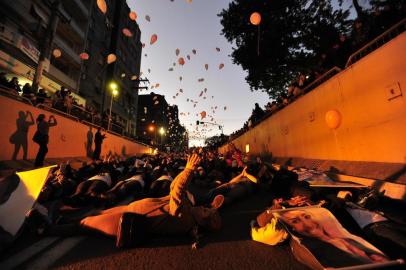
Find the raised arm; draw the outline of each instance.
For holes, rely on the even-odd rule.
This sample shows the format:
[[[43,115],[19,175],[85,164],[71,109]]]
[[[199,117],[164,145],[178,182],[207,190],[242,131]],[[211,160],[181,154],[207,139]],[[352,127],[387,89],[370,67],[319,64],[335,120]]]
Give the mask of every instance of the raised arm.
[[[171,185],[170,198],[169,207],[169,211],[170,215],[176,216],[178,214],[180,207],[184,200],[187,200],[186,191],[187,186],[192,178],[193,177],[193,173],[196,167],[200,162],[200,157],[194,153],[188,160],[185,168],[174,180]]]
[[[29,116],[30,120],[31,121],[26,121],[28,125],[34,125],[35,122],[32,114],[30,111],[27,111],[26,113],[27,117],[26,120]]]
[[[48,122],[49,126],[50,127],[58,125],[57,124],[56,118],[52,115],[51,115]],[[52,118],[52,123],[51,121]]]

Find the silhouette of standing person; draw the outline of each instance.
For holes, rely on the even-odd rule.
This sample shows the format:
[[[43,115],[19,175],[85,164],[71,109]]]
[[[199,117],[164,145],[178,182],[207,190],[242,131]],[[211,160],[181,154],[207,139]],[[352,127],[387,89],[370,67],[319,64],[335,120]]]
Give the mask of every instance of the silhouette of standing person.
[[[103,141],[106,137],[105,134],[101,134],[101,128],[99,127],[96,132],[94,140],[95,148],[93,155],[93,160],[99,160],[100,158],[101,150],[101,146]]]
[[[27,140],[29,128],[32,125],[34,125],[34,119],[30,111],[27,111],[25,114],[23,111],[19,111],[19,117],[16,121],[17,130],[11,135],[10,140],[11,143],[14,144],[14,152],[12,156],[12,160],[16,160],[18,154],[21,147],[23,148],[23,160],[27,160],[28,144]],[[30,119],[27,121],[28,117]]]
[[[85,145],[86,147],[86,151],[87,157],[91,158],[92,156],[92,152],[93,136],[92,127],[90,126],[88,131],[87,134],[87,141]]]
[[[39,114],[36,120],[37,122],[37,130],[33,138],[34,142],[35,142],[40,145],[39,146],[39,150],[36,157],[35,162],[35,167],[42,167],[46,155],[48,151],[48,147],[47,147],[49,140],[49,128],[57,125],[57,121],[53,115],[50,116],[48,121],[46,121],[46,116],[43,114]]]

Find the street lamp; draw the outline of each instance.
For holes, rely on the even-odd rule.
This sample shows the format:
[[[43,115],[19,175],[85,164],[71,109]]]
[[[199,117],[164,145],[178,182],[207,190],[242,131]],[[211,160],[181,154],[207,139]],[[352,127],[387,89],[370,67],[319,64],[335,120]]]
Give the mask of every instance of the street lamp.
[[[163,141],[163,137],[165,133],[165,131],[164,127],[162,127],[159,129],[159,133],[161,136],[160,141],[161,147],[162,149]]]
[[[110,106],[109,114],[108,125],[108,130],[111,130],[111,122],[112,106],[114,97],[118,95],[118,86],[115,82],[111,82],[109,85],[109,89],[110,88],[112,92]]]

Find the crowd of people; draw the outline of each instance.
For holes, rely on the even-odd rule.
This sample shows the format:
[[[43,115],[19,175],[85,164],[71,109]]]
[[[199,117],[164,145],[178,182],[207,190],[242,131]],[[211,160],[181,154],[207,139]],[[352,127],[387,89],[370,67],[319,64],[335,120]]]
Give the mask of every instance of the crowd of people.
[[[22,87],[17,77],[12,77],[9,81],[7,78],[7,74],[1,71],[0,76],[0,87],[2,87],[12,95],[21,96],[27,99],[35,106],[43,105],[57,110],[64,113],[75,117],[82,121],[86,121],[105,128],[107,129],[109,114],[108,110],[106,110],[101,114],[95,107],[88,104],[85,105],[80,103],[73,95],[71,90],[63,86],[59,90],[54,93],[50,93],[41,87],[35,92],[29,83],[25,83]],[[111,129],[118,133],[123,134],[126,126],[123,120],[116,115],[112,115]]]
[[[301,96],[314,89],[318,85],[308,86],[319,79],[334,67],[338,68],[335,72],[345,69],[350,56],[357,51],[401,20],[405,18],[402,12],[406,8],[403,4],[402,10],[397,10],[388,6],[382,9],[377,9],[369,14],[361,14],[353,23],[351,32],[347,34],[342,33],[333,39],[332,45],[328,49],[317,56],[317,60],[311,71],[303,72],[298,75],[294,80],[289,83],[286,91],[281,91],[281,94],[274,100],[267,103],[264,109],[260,108],[258,104],[255,104],[252,114],[241,129],[233,133],[230,137],[230,139],[237,137],[249,129],[264,118],[273,114],[288,105]]]
[[[98,160],[74,170],[69,163],[64,163],[53,169],[25,223],[26,229],[36,234],[48,236],[84,234],[97,232],[114,239],[117,247],[122,248],[145,244],[147,240],[155,235],[192,235],[193,248],[199,247],[202,232],[220,231],[222,227],[221,214],[224,208],[228,208],[238,201],[247,199],[260,191],[270,195],[270,207],[251,222],[252,238],[257,241],[272,245],[280,244],[289,237],[285,229],[275,225],[278,221],[269,210],[310,205],[321,205],[332,212],[347,230],[366,238],[386,253],[378,256],[366,256],[363,248],[354,241],[317,235],[317,231],[305,226],[318,226],[316,221],[311,221],[311,216],[300,212],[294,217],[285,217],[297,231],[317,237],[333,250],[350,253],[357,251],[356,257],[348,253],[348,261],[357,262],[387,261],[389,256],[393,258],[404,257],[406,253],[406,233],[403,222],[388,218],[382,210],[374,212],[378,207],[376,193],[356,192],[344,198],[337,197],[337,189],[322,192],[311,187],[308,182],[299,180],[298,173],[282,167],[278,168],[264,162],[259,157],[254,161],[232,145],[227,153],[220,154],[213,150],[198,148],[188,152],[126,158],[108,154],[103,161]],[[350,208],[363,212],[353,216]],[[377,220],[378,214],[387,218]],[[386,201],[395,201],[385,197]],[[6,243],[2,243],[3,249]]]

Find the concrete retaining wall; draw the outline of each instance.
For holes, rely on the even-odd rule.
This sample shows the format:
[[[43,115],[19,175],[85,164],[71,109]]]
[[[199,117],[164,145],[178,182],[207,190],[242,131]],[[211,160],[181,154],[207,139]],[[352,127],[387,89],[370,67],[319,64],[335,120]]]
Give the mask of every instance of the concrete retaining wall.
[[[234,140],[233,143],[240,149],[245,151],[247,143],[251,153],[255,155],[271,155],[276,158],[301,160],[342,161],[354,162],[354,171],[360,163],[387,164],[393,167],[395,171],[387,172],[387,175],[395,174],[397,169],[401,177],[406,171],[406,106],[405,102],[406,86],[406,32],[394,39],[321,85]],[[336,129],[329,128],[326,123],[326,113],[334,109],[341,115],[340,124]],[[222,153],[227,150],[227,145],[219,149]],[[369,169],[373,171],[375,169],[372,165]],[[380,175],[384,181],[386,175]]]
[[[25,117],[29,111],[35,120],[38,115],[42,113],[46,115],[47,120],[52,113],[15,100],[11,98],[0,96],[0,143],[1,147],[0,152],[0,160],[11,160],[16,146],[21,145],[17,159],[23,159],[23,149],[22,145],[27,145],[27,159],[35,159],[39,146],[31,140],[36,130],[36,124],[32,125],[27,125],[28,133],[21,132],[17,132],[17,121],[21,113],[29,123],[30,117]],[[91,155],[90,150],[95,148],[92,143],[96,129],[65,117],[54,114],[58,122],[57,126],[50,128],[47,158],[80,157],[85,157]],[[111,151],[113,153],[129,155],[147,153],[151,153],[151,148],[145,145],[128,140],[116,135],[108,133],[102,145],[102,156]],[[10,138],[12,138],[13,143],[10,142]],[[93,146],[88,148],[88,145]]]

